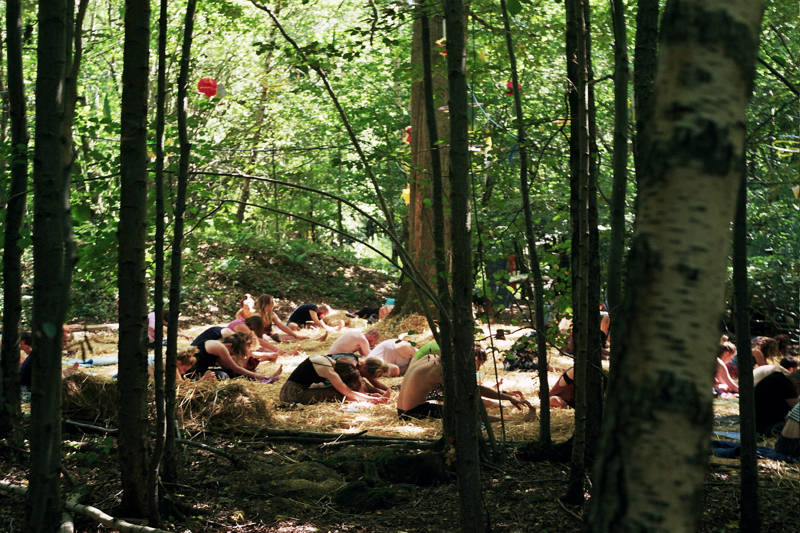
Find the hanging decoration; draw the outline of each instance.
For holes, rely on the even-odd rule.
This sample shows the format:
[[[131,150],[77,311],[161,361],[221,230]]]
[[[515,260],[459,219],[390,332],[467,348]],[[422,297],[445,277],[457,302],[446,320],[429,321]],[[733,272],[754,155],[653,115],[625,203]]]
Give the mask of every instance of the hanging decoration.
[[[210,78],[203,78],[198,81],[197,87],[198,91],[204,95],[208,98],[215,96],[218,92],[218,84],[214,79]]]
[[[405,130],[406,135],[405,140],[406,143],[409,144],[411,143],[411,138],[412,140],[411,134],[412,128],[411,126],[407,126]]]
[[[513,81],[508,81],[506,85],[507,90],[505,94],[506,97],[511,97],[514,95],[513,88]],[[522,92],[522,88],[518,83],[517,85],[517,89],[521,90],[520,91],[521,96],[525,96],[525,92]]]
[[[445,56],[447,55],[446,44],[446,37],[443,37],[435,42],[436,46],[440,47],[445,49],[439,51],[440,55]]]
[[[410,203],[410,186],[408,186],[402,190],[401,195],[405,205],[409,205]]]

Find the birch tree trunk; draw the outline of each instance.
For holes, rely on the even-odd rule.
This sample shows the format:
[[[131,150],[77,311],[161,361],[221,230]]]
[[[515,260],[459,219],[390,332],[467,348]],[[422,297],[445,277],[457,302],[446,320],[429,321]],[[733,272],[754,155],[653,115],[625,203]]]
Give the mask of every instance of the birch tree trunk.
[[[648,123],[642,170],[639,180],[640,193],[637,223],[630,253],[625,301],[614,339],[620,349],[612,371],[602,437],[588,519],[589,531],[604,532],[696,532],[702,515],[703,485],[708,459],[708,442],[712,421],[712,384],[719,337],[718,323],[724,308],[724,291],[732,222],[744,159],[746,110],[752,87],[762,8],[762,3],[739,0],[723,3],[700,1],[667,3],[662,25],[652,120]]]

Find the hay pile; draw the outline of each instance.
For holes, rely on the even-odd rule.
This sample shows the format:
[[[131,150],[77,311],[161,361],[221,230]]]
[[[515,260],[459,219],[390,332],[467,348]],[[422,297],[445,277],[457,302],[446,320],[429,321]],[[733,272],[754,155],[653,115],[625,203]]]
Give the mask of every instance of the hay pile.
[[[62,380],[62,412],[64,417],[107,427],[111,425],[116,426],[118,398],[118,391],[116,381],[106,376],[95,376],[78,371]]]
[[[241,379],[218,382],[184,382],[179,385],[176,395],[176,417],[184,428],[195,431],[207,429],[223,432],[235,432],[237,428],[262,428],[274,425],[270,405],[263,393],[265,385]],[[62,380],[62,410],[65,418],[108,427],[118,426],[118,394],[117,381],[106,376],[88,374],[80,371]],[[155,420],[154,393],[152,380],[148,388],[149,418]]]
[[[220,382],[183,382],[177,392],[176,417],[183,422],[183,427],[190,430],[212,429],[216,431],[235,433],[239,430],[251,428],[256,429],[272,426],[271,408],[263,393],[265,385],[239,378]]]

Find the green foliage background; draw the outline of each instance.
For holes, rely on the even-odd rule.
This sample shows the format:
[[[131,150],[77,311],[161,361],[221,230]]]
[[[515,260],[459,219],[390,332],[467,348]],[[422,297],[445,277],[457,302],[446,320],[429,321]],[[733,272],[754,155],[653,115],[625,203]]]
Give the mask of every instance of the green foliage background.
[[[325,228],[264,209],[273,207],[342,230],[391,256],[391,245],[374,224],[337,201],[307,191],[255,180],[242,223],[236,216],[245,174],[333,192],[381,220],[374,193],[319,79],[274,28],[265,13],[246,1],[215,0],[198,5],[190,80],[212,77],[226,89],[224,98],[207,98],[192,88],[188,103],[192,157],[185,248],[186,298],[204,302],[219,298],[200,275],[210,269],[243,280],[259,249],[301,264],[309,253],[322,253],[376,269],[395,278],[396,268],[369,249]],[[405,141],[411,81],[421,76],[410,64],[412,15],[406,3],[309,0],[272,5],[288,32],[305,51],[311,64],[321,66],[328,74],[377,175],[398,225],[406,209],[401,193],[407,185],[409,150]],[[753,307],[770,319],[797,323],[800,283],[797,200],[791,188],[798,185],[800,104],[798,94],[800,63],[797,10],[786,0],[767,1],[760,56],[775,72],[759,64],[748,126],[749,249]],[[76,161],[71,199],[79,256],[74,282],[72,320],[112,319],[115,311],[117,224],[119,216],[119,122],[123,4],[117,0],[90,3],[84,27],[84,51],[75,128]],[[552,280],[548,300],[568,313],[569,272],[568,157],[563,5],[522,0],[510,2],[531,158],[531,199],[544,274]],[[510,72],[497,4],[478,0],[471,4],[468,68],[471,97],[476,272],[482,280],[481,263],[513,254],[523,235],[518,180],[518,152],[511,98],[506,95]],[[613,43],[608,4],[593,1],[592,53],[597,109],[601,264],[607,260],[613,114]],[[168,51],[167,202],[171,202],[178,156],[175,95],[184,3],[171,2]],[[357,305],[351,289],[334,273],[318,272],[320,282],[306,293]],[[25,45],[26,87],[35,87],[36,7],[30,2],[22,24],[33,29]],[[632,56],[636,3],[628,3],[628,37]],[[0,150],[9,154],[7,114],[3,116]],[[629,189],[627,222],[633,226],[635,179]],[[30,255],[30,220],[26,221],[21,244]],[[9,175],[4,157],[0,187],[5,199]],[[264,284],[265,288],[291,296],[292,286]],[[154,8],[151,49],[155,54],[158,22]],[[30,132],[34,129],[33,90],[29,91]],[[263,105],[264,121],[256,132],[256,116]],[[151,56],[151,80],[155,92],[155,56]],[[487,289],[504,280],[488,279]],[[242,293],[251,289],[241,280]]]

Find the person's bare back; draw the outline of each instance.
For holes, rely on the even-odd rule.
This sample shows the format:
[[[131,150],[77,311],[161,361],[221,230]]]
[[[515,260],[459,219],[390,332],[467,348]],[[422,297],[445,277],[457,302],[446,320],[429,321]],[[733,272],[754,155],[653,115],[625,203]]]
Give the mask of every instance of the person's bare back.
[[[329,354],[350,353],[359,353],[363,356],[368,356],[370,353],[370,348],[376,345],[380,337],[376,330],[369,330],[366,334],[355,330],[345,332],[332,344],[327,353]]]
[[[397,409],[407,411],[426,403],[428,393],[443,381],[442,367],[441,362],[438,356],[428,355],[411,366],[405,374],[397,400]]]

